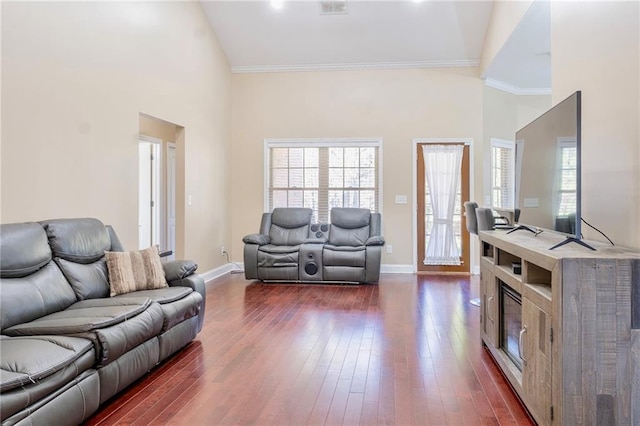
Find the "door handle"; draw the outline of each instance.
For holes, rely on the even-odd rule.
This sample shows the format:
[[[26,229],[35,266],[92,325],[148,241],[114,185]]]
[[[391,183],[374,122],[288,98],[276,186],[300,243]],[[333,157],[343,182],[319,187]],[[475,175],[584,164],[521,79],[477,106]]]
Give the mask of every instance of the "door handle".
[[[491,312],[490,306],[491,308],[493,301],[494,297],[492,294],[487,300],[487,307],[486,305],[487,312],[486,316],[490,321],[494,322],[494,321],[493,317],[489,315],[489,312]]]
[[[524,340],[524,335],[527,331],[527,329],[525,325],[521,330],[519,334],[518,348],[518,352],[519,356],[523,361],[526,366],[527,362],[527,358],[526,360],[524,356],[524,350],[523,346]]]

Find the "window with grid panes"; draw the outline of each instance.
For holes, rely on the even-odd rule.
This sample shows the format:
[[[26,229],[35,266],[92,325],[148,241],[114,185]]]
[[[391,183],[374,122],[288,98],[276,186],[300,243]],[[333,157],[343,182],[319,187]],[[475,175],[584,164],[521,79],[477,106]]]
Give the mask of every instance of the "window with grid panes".
[[[515,144],[512,142],[492,139],[491,154],[491,204],[492,208],[511,209],[514,207],[515,171]]]
[[[559,143],[560,155],[560,167],[558,191],[558,217],[565,217],[572,213],[576,212],[577,164],[577,149],[575,141],[563,142]]]
[[[277,207],[304,207],[313,209],[313,221],[328,222],[330,209],[334,207],[354,207],[367,208],[374,212],[379,211],[379,142],[363,143],[328,142],[292,143],[279,142],[267,143],[267,151],[269,167],[269,173],[267,185],[268,209],[270,211]]]

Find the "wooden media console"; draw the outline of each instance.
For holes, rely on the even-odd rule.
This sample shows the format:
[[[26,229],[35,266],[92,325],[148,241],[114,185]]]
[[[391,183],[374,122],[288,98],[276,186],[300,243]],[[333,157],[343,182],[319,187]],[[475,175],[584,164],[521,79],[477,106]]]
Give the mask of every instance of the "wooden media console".
[[[640,254],[627,249],[590,241],[596,252],[575,244],[569,244],[554,250],[548,250],[565,237],[551,232],[544,232],[535,237],[532,233],[517,232],[507,235],[506,230],[480,231],[481,309],[481,334],[483,342],[537,423],[544,425],[614,425],[640,425]],[[520,295],[520,305],[515,304],[513,294]]]

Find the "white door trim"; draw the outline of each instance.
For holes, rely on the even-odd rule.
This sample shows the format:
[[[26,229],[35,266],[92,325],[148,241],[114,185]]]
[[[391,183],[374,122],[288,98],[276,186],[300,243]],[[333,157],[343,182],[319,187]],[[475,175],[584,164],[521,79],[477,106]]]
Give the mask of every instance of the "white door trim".
[[[143,143],[150,143],[152,148],[151,152],[154,156],[154,162],[151,171],[153,175],[152,182],[155,180],[155,184],[152,188],[151,198],[154,202],[154,208],[152,211],[153,219],[151,225],[151,234],[152,232],[151,244],[154,245],[154,235],[156,239],[155,244],[162,246],[164,233],[160,225],[163,221],[164,213],[160,207],[163,205],[163,199],[164,195],[162,189],[162,171],[164,155],[161,148],[163,141],[157,138],[142,134],[138,134],[138,144]],[[140,216],[140,204],[139,208],[138,216]],[[140,237],[137,245],[140,245]]]
[[[168,260],[175,260],[176,253],[175,240],[176,224],[173,222],[173,238],[173,244],[170,243],[171,239],[171,229],[170,214],[171,208],[170,203],[173,202],[173,212],[176,213],[176,169],[177,163],[174,164],[173,175],[170,173],[171,169],[169,166],[170,152],[173,151],[174,162],[176,162],[176,143],[171,142],[167,142],[166,147],[165,165],[166,171],[166,191],[165,216],[166,228],[165,243],[164,247],[168,250],[172,250],[172,254],[165,259]],[[171,190],[173,187],[173,194],[171,194]],[[171,179],[173,179],[173,184],[171,183]]]

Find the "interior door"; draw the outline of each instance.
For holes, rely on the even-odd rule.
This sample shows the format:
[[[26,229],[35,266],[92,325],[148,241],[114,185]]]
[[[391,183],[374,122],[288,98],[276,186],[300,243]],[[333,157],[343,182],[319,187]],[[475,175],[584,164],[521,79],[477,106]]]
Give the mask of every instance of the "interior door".
[[[456,204],[454,216],[454,231],[461,254],[459,266],[445,265],[425,265],[424,262],[426,249],[433,219],[427,187],[424,161],[422,144],[416,144],[417,154],[417,186],[417,230],[418,234],[417,243],[418,264],[417,268],[418,272],[445,272],[470,273],[470,247],[469,234],[464,223],[462,202],[469,200],[469,163],[469,146],[461,143],[464,147],[461,170],[460,184],[456,196]]]

